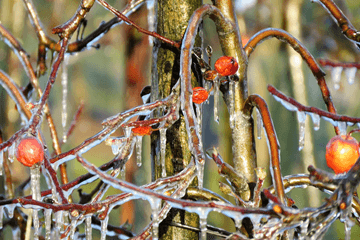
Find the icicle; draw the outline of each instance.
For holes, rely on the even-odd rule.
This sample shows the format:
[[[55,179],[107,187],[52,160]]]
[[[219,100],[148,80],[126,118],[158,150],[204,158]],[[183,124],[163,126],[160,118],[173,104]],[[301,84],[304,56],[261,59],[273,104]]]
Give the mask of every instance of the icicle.
[[[107,232],[107,227],[109,218],[108,214],[103,221],[102,219],[101,222],[101,240],[106,240]]]
[[[360,123],[357,123],[357,127],[360,128]]]
[[[3,227],[3,221],[4,207],[2,206],[0,206],[0,229],[4,228]]]
[[[162,177],[166,177],[166,168],[165,164],[166,154],[166,129],[164,128],[162,128],[158,131],[160,131],[160,154],[162,170]]]
[[[92,240],[92,219],[91,215],[87,215],[89,216],[86,216],[85,223],[85,230],[86,240]]]
[[[153,240],[157,240],[159,236],[158,233],[159,223],[159,219],[158,215],[161,207],[161,199],[150,197],[148,200],[150,204],[152,212],[152,238]]]
[[[137,136],[136,139],[136,152],[137,166],[140,167],[141,167],[142,163],[142,136]]]
[[[15,154],[15,146],[16,144],[14,143],[9,147],[8,152],[8,158],[11,163],[13,163]]]
[[[350,240],[351,238],[351,228],[356,224],[348,217],[346,217],[345,221],[344,225],[345,223],[345,240]]]
[[[40,201],[41,199],[41,194],[39,186],[40,186],[40,167],[37,163],[30,168],[31,170],[30,175],[31,179],[31,183],[32,199],[35,200]],[[38,239],[39,233],[40,224],[38,214],[38,210],[34,209],[33,210],[33,225],[35,230],[34,231],[34,239]]]
[[[52,209],[46,209],[44,210],[45,222],[45,239],[47,240],[51,240],[51,228],[52,218],[51,220]]]
[[[63,225],[63,211],[57,211],[59,212],[55,212],[55,233],[56,239],[60,239],[60,232]]]
[[[338,125],[340,133],[340,135],[346,135],[347,133],[347,122],[340,122],[339,120]]]
[[[354,83],[355,79],[355,74],[356,76],[357,68],[355,67],[351,67],[353,68],[347,68],[346,67],[345,72],[347,79],[348,83],[351,85]]]
[[[203,104],[196,104],[196,115],[199,128],[198,131],[199,129],[199,133],[201,136],[202,124],[202,110]]]
[[[314,130],[317,131],[320,129],[320,116],[318,114],[314,113],[310,113],[310,115],[312,119],[314,126]]]
[[[68,69],[69,55],[67,54],[65,54],[63,62],[62,67],[61,83],[63,88],[62,91],[62,111],[61,115],[62,119],[63,135],[63,142],[65,143],[67,140],[66,132],[67,112],[67,105],[68,85]]]
[[[120,176],[121,180],[124,180],[125,182],[126,174],[126,168],[125,164],[124,164],[121,169],[120,172]]]
[[[204,170],[204,163],[197,163],[197,172],[198,182],[198,186],[201,190],[203,188],[203,184]]]
[[[203,216],[201,215],[198,217],[200,217],[199,221],[200,229],[201,236],[200,239],[202,240],[206,240],[207,238],[206,239],[207,233],[207,215]]]
[[[12,219],[14,214],[14,210],[16,206],[15,204],[9,204],[11,205],[7,205],[5,206],[7,210],[8,216],[11,220]]]
[[[126,139],[127,138],[129,138],[131,134],[131,128],[129,127],[125,127],[124,130]]]
[[[260,139],[261,139],[261,136],[263,124],[261,115],[259,110],[256,108],[257,124],[257,138]]]
[[[303,148],[305,143],[305,124],[306,116],[305,112],[299,111],[297,111],[297,116],[299,124],[299,150],[300,152]]]
[[[229,91],[228,95],[229,99],[229,108],[230,120],[229,118],[230,124],[230,128],[232,129],[234,128],[235,118],[235,110],[234,89],[234,81],[229,80]]]
[[[335,67],[331,69],[331,74],[332,80],[334,84],[334,89],[337,90],[341,87],[340,86],[339,84],[341,79],[341,75],[343,68],[341,67]]]
[[[19,227],[15,227],[17,228],[12,228],[13,240],[20,240],[21,238],[21,232]]]
[[[72,219],[70,224],[70,228],[71,228],[70,232],[69,236],[70,234],[70,239],[75,239],[74,237],[77,225],[77,219]]]
[[[287,110],[292,111],[298,111],[298,108],[290,103],[274,95],[273,94],[274,99],[282,104]]]
[[[219,95],[220,89],[219,91],[220,85],[220,83],[218,78],[217,78],[213,81],[214,83],[214,93],[213,91],[214,99],[214,118],[215,122],[219,123],[219,116],[218,112],[219,102]]]
[[[2,176],[3,170],[3,164],[4,156],[3,158],[4,154],[3,150],[0,150],[0,176]]]
[[[151,32],[155,31],[155,20],[156,22],[155,13],[155,1],[153,0],[147,0],[146,3],[148,12],[147,16],[148,20],[148,30]],[[150,46],[153,46],[153,37],[151,36],[149,36],[149,42]]]

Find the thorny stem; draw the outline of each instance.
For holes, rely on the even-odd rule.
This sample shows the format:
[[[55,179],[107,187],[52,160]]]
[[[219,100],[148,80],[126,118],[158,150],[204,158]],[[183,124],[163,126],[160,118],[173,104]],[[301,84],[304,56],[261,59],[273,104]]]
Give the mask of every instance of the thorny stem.
[[[274,37],[287,43],[297,52],[298,52],[307,64],[316,78],[321,91],[322,95],[324,101],[327,106],[328,111],[336,115],[336,109],[332,101],[332,99],[324,77],[325,74],[317,63],[314,58],[301,42],[285,31],[280,29],[269,28],[261,31],[254,35],[248,42],[244,48],[246,53],[249,57],[251,53],[255,50],[256,46],[264,40]],[[335,131],[337,135],[340,133],[338,127],[334,127]]]
[[[239,82],[239,84],[235,84],[234,99],[234,105],[235,112],[234,123],[234,127],[232,130],[232,150],[234,166],[235,170],[245,176],[249,182],[256,182],[256,177],[254,171],[256,167],[256,163],[255,142],[253,134],[253,122],[250,116],[246,116],[241,110],[248,95],[247,72],[248,59],[242,47],[241,35],[239,29],[236,15],[233,8],[233,4],[231,0],[213,0],[214,5],[218,8],[225,18],[220,21],[215,22],[221,47],[225,55],[234,57],[237,61],[239,65],[238,71],[235,75]],[[226,99],[225,103],[229,106],[230,102],[229,95],[225,93],[224,98]]]
[[[271,159],[271,173],[277,196],[278,196],[280,200],[284,205],[286,202],[286,197],[282,178],[280,162],[280,156],[279,145],[275,130],[272,121],[267,105],[264,99],[257,95],[250,95],[244,105],[243,111],[247,114],[250,115],[255,106],[259,111],[263,120],[263,122],[267,138],[270,151]]]

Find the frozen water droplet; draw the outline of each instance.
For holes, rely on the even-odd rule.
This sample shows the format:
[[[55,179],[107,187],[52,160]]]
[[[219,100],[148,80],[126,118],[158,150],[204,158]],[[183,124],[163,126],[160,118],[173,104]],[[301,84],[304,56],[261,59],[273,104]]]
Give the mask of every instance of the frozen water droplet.
[[[260,113],[258,109],[256,108],[257,124],[257,138],[260,139],[261,139],[262,127],[263,127],[262,118]]]
[[[299,111],[297,111],[297,116],[299,124],[299,150],[300,152],[303,148],[305,143],[305,124],[306,116],[305,112]]]
[[[137,166],[140,167],[141,167],[142,163],[142,138],[141,136],[137,136],[136,139],[136,156]]]
[[[87,215],[89,216],[86,216],[85,221],[85,230],[86,240],[92,240],[92,219],[91,215]]]
[[[214,96],[214,118],[215,122],[219,123],[219,116],[218,112],[219,102],[219,93],[220,83],[218,78],[217,78],[213,81],[214,85],[214,94],[213,92]]]
[[[63,61],[62,68],[61,82],[62,86],[62,111],[61,115],[62,119],[63,135],[63,142],[65,143],[67,139],[66,137],[66,133],[67,113],[67,105],[68,85],[68,70],[69,56],[70,55],[66,54]]]
[[[52,211],[51,209],[46,209],[44,210],[45,222],[45,239],[47,240],[51,240],[51,225],[52,221],[51,217]]]
[[[355,74],[356,76],[357,68],[355,67],[351,67],[353,68],[347,68],[346,67],[345,72],[347,79],[348,83],[351,85],[354,83],[355,79]]]
[[[107,230],[107,228],[109,216],[107,215],[104,220],[101,220],[101,240],[106,240]]]
[[[162,170],[162,177],[166,177],[166,168],[165,163],[166,165],[165,159],[166,161],[166,129],[164,128],[162,128],[158,131],[160,131],[160,155]]]
[[[292,111],[298,111],[298,108],[284,100],[274,95],[273,94],[274,99],[282,104],[287,110]]]
[[[331,69],[331,77],[334,84],[334,89],[337,90],[341,87],[340,86],[339,84],[341,79],[341,75],[343,68],[341,67],[335,67]]]
[[[120,176],[121,180],[125,180],[126,176],[126,165],[124,164],[120,171]]]
[[[228,92],[229,99],[229,112],[230,116],[229,118],[230,124],[230,128],[232,129],[234,128],[235,120],[235,108],[234,91],[234,81],[229,80],[229,94]]]
[[[0,229],[4,228],[3,227],[3,221],[4,207],[2,206],[0,206]]]
[[[312,119],[314,126],[314,130],[317,131],[320,129],[320,116],[318,114],[314,113],[310,113],[310,115]]]
[[[8,149],[8,158],[11,163],[13,163],[15,154],[15,146],[16,144],[15,143],[11,145]]]
[[[340,133],[340,135],[346,135],[347,133],[347,122],[340,122],[339,120],[338,125]]]

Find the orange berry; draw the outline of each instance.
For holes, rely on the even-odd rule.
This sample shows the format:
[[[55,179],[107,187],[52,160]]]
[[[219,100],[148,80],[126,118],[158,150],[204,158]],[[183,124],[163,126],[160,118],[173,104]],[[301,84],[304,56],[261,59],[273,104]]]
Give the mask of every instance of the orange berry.
[[[200,87],[197,87],[193,88],[193,90],[192,101],[197,104],[200,104],[207,100],[209,94],[208,93],[205,88]]]
[[[327,165],[337,174],[349,171],[350,169],[355,163],[359,157],[359,146],[357,140],[350,136],[342,135],[337,135],[331,139],[326,146],[326,156]]]
[[[225,56],[221,56],[215,63],[215,68],[217,72],[223,76],[227,76],[234,75],[238,69],[238,64],[235,58],[233,57]]]
[[[16,151],[16,157],[19,162],[26,166],[30,167],[39,162],[43,161],[44,157],[44,151],[43,146],[36,137],[26,137],[22,139],[19,141]]]
[[[151,134],[153,130],[151,126],[140,126],[138,127],[132,128],[132,131],[135,136],[140,136],[149,135]]]

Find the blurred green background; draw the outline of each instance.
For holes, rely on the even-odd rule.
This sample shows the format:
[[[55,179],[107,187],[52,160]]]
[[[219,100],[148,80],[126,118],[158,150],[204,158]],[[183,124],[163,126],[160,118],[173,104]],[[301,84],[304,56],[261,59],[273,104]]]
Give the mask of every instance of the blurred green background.
[[[68,126],[81,101],[85,101],[85,107],[74,133],[63,147],[62,151],[67,151],[102,129],[101,120],[142,103],[139,93],[143,87],[150,84],[151,48],[148,44],[148,37],[135,31],[127,25],[122,24],[114,27],[99,41],[100,49],[91,48],[70,56],[68,68],[69,81],[68,108]],[[272,98],[266,89],[267,84],[273,85],[288,96],[293,97],[303,104],[326,109],[315,79],[306,65],[298,62],[294,51],[276,39],[270,39],[259,45],[249,59],[248,75],[249,93],[260,95],[268,102],[281,147],[281,166],[283,175],[306,173],[306,166],[310,164],[331,172],[325,162],[325,147],[328,141],[335,133],[330,123],[321,120],[320,131],[313,131],[313,125],[308,116],[305,146],[304,151],[298,152],[298,126],[296,113],[288,111]],[[255,32],[268,27],[275,27],[287,30],[301,41],[316,58],[324,58],[339,62],[359,62],[359,52],[343,35],[326,11],[321,6],[310,1],[293,0],[249,1],[236,1],[239,26],[244,44]],[[21,0],[0,0],[0,21],[21,43],[23,47],[30,55],[31,62],[35,68],[37,57],[37,39]],[[213,105],[211,97],[209,105],[204,106],[203,140],[205,150],[214,146],[218,148],[224,159],[231,163],[231,143],[227,109],[221,104],[220,125],[213,121]],[[80,1],[50,0],[36,0],[34,2],[45,30],[52,38],[58,40],[58,37],[51,34],[51,29],[67,21],[75,12]],[[360,116],[357,93],[360,86],[360,77],[358,73],[353,85],[348,84],[343,73],[339,91],[334,91],[330,69],[324,69],[327,74],[326,79],[339,115]],[[134,225],[133,231],[137,233],[146,226],[150,219],[149,205],[143,201],[136,202],[114,210],[111,214],[110,223],[114,225],[124,224],[127,220]],[[0,124],[6,140],[20,128],[20,120],[12,102],[4,90],[0,89]],[[22,67],[16,56],[4,42],[0,41],[0,69],[8,73],[19,86],[26,86],[28,80]],[[133,159],[127,163],[127,180],[142,185],[151,181],[149,145],[149,137],[143,143],[143,166],[137,169]],[[319,206],[326,195],[315,189],[295,189],[289,193],[298,207]],[[62,136],[61,117],[61,103],[62,89],[59,75],[49,102],[60,137]],[[86,36],[98,27],[102,21],[109,21],[113,16],[96,3],[87,16]],[[204,46],[211,45],[214,50],[212,65],[218,57],[222,55],[216,35],[215,26],[210,19],[204,19]],[[101,144],[83,156],[98,166],[113,159],[110,147]],[[354,26],[360,28],[360,1],[335,1],[351,21]],[[218,181],[225,181],[218,175],[216,164],[207,159],[204,183],[205,187],[218,193]],[[263,138],[256,141],[258,165],[267,169],[268,176],[269,155],[263,133]],[[211,213],[208,219],[210,224],[233,231],[234,227],[230,220],[217,213]],[[28,177],[27,169],[14,162],[12,169],[15,187]],[[344,239],[344,225],[337,220],[324,239]],[[87,173],[85,169],[75,161],[69,161],[68,168],[70,181],[78,176]],[[143,6],[139,11],[129,17],[143,27],[147,28],[147,6]],[[118,9],[122,9],[127,1],[108,0],[110,4]],[[44,124],[43,129],[50,151],[52,150],[48,127]],[[359,226],[354,226],[352,234],[352,240],[360,235]],[[83,187],[84,192],[90,192],[97,182]],[[1,236],[6,240],[12,229],[6,228]],[[48,77],[48,73],[39,79],[43,88]],[[76,202],[79,198],[78,193],[74,192],[73,197]],[[47,63],[50,68],[51,55],[49,51]],[[99,232],[94,230],[94,239],[99,236]],[[108,194],[116,194],[118,190],[110,190]],[[269,177],[264,187],[271,185]],[[121,135],[120,131],[113,135]],[[360,136],[354,135],[359,141]]]

